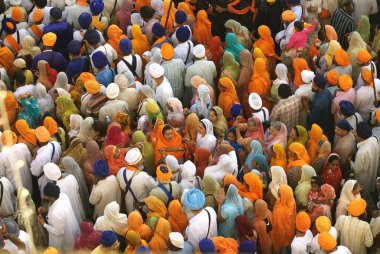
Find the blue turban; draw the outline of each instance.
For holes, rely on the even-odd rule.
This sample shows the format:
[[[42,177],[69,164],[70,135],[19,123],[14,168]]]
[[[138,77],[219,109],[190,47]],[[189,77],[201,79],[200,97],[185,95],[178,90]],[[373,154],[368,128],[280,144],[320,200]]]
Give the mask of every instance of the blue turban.
[[[164,36],[166,32],[165,28],[158,22],[157,22],[153,25],[152,29],[152,33],[158,37],[160,38]]]
[[[3,18],[1,22],[2,28],[7,34],[12,34],[16,32],[17,30],[16,24],[14,20],[10,18]]]
[[[70,54],[75,55],[79,55],[80,53],[81,46],[81,42],[77,40],[73,40],[68,43],[68,49]]]
[[[325,86],[327,83],[326,79],[321,75],[317,74],[316,74],[313,80],[315,85],[320,88],[323,89],[325,88]]]
[[[96,52],[92,54],[91,58],[94,65],[94,66],[98,69],[102,68],[108,65],[108,60],[105,54],[101,51],[96,51]]]
[[[92,17],[89,13],[85,12],[83,12],[83,14],[82,12],[78,18],[78,21],[81,28],[84,29],[88,29],[90,26],[92,22]]]
[[[94,45],[100,42],[100,36],[97,30],[93,29],[89,29],[85,32],[84,37],[84,38],[90,45]]]
[[[138,247],[135,253],[136,254],[151,254],[151,252],[149,248],[145,246],[142,246]]]
[[[189,40],[190,36],[190,28],[189,30],[188,26],[183,26],[179,28],[176,31],[176,38],[177,38],[179,42],[187,42],[185,41]]]
[[[367,139],[371,137],[372,135],[372,130],[369,124],[364,122],[361,122],[357,124],[356,132],[359,137],[363,139]]]
[[[211,242],[213,241],[207,238],[205,238],[203,239],[199,242],[199,249],[201,252],[202,253],[215,253],[215,246],[213,242]]]
[[[62,11],[61,9],[57,7],[53,7],[50,11],[50,16],[53,20],[57,21],[61,19],[62,17]]]
[[[337,125],[337,127],[343,130],[347,131],[351,131],[353,129],[349,122],[347,120],[343,119],[344,120],[339,121]]]
[[[104,9],[104,2],[101,0],[92,0],[90,3],[90,9],[93,15],[96,16],[100,14]]]
[[[205,195],[199,189],[193,188],[189,190],[188,190],[185,195],[184,198],[184,205],[191,210],[195,211],[200,209],[204,206],[205,202]]]
[[[231,108],[230,110],[232,117],[236,118],[236,117],[240,115],[241,111],[242,108],[240,104],[234,104]]]
[[[342,100],[344,101],[340,101],[339,104],[340,110],[343,115],[347,117],[354,115],[356,111],[355,110],[354,105],[349,101],[348,101]]]
[[[186,13],[182,11],[177,11],[175,14],[175,23],[177,24],[181,24],[185,23],[185,22],[187,19]]]
[[[101,244],[105,247],[109,247],[111,246],[118,240],[116,235],[115,232],[111,231],[103,231],[102,234]]]
[[[119,43],[119,47],[121,51],[125,54],[130,54],[132,51],[132,44],[130,40],[126,38],[122,39]]]
[[[257,250],[256,245],[256,243],[251,241],[244,241],[240,243],[239,248],[239,254],[255,254]]]
[[[105,160],[96,160],[93,167],[94,175],[98,177],[107,177],[109,172],[109,168]]]

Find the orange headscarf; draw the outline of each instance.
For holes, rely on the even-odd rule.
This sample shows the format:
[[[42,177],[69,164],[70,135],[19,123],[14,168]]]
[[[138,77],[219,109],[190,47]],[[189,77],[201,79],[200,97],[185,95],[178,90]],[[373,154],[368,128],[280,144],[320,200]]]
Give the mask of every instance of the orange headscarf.
[[[212,37],[211,28],[211,23],[208,18],[207,14],[205,10],[200,10],[197,14],[197,20],[194,26],[193,33],[195,40],[199,43],[204,45],[208,45]]]
[[[245,183],[248,184],[249,188],[248,190],[244,187],[246,186],[241,186],[239,193],[240,196],[248,198],[251,202],[253,202],[258,199],[262,199],[263,197],[263,186],[262,182],[259,177],[254,173],[250,172],[250,173],[245,174],[243,178]],[[240,190],[243,189],[245,190]]]
[[[122,33],[124,32],[116,25],[110,25],[108,28],[107,32],[108,42],[114,49],[117,53],[118,55],[122,55],[122,53],[120,49],[119,48],[119,41],[123,39],[128,37]],[[84,83],[86,83],[85,81]]]
[[[28,123],[25,121],[27,120],[19,119],[21,120],[17,120],[15,124],[16,129],[21,136],[20,135],[19,141],[23,143],[27,143],[25,142],[27,141],[32,144],[32,145],[37,146],[37,140],[35,135],[35,131],[34,129],[30,129]]]
[[[280,60],[280,58],[275,52],[275,46],[273,38],[269,27],[264,25],[260,25],[258,29],[258,33],[260,37],[254,44],[253,46],[261,49],[262,52],[268,57],[274,57],[279,60]]]
[[[224,187],[225,186],[231,184],[235,185],[237,188],[243,185],[239,182],[236,178],[236,177],[231,174],[226,174],[223,180]]]
[[[0,65],[4,67],[6,70],[8,75],[13,76],[13,68],[12,68],[15,57],[12,51],[7,47],[1,47],[0,45]]]
[[[317,154],[318,146],[318,142],[321,140],[328,140],[326,136],[324,134],[323,136],[323,131],[320,126],[316,125],[318,124],[313,124],[309,134],[309,140],[307,146],[307,150],[311,160],[315,159],[314,158]]]
[[[286,170],[287,166],[287,162],[285,150],[281,144],[274,144],[273,147],[273,151],[275,154],[275,156],[271,158],[270,166],[279,166]]]
[[[305,165],[310,163],[310,158],[305,148],[302,144],[298,142],[295,142],[291,144],[290,143],[289,150],[297,155],[297,160],[289,159],[286,172],[287,171],[293,167],[301,167]]]
[[[178,5],[177,9],[181,11],[185,12],[185,13],[187,17],[187,18],[191,18],[191,19],[195,20],[195,17],[193,12],[190,7],[188,3],[184,2],[180,2]]]
[[[294,198],[292,189],[287,185],[282,185],[279,189],[279,194],[280,198],[277,200],[273,209],[273,228],[271,234],[273,240],[273,247],[276,252],[278,252],[283,248],[290,245],[294,237],[295,222],[296,216],[296,203]]]
[[[160,22],[162,26],[167,29],[168,30],[172,30],[174,26],[175,20],[175,14],[177,11],[173,3],[170,9],[170,13],[167,12],[169,12],[170,0],[164,0],[163,5],[164,13],[162,17]],[[166,19],[167,19],[167,24],[166,27],[165,27]],[[168,20],[167,18],[167,17],[169,13],[169,17]]]
[[[269,71],[269,61],[267,57],[265,55],[260,48],[256,47],[255,49],[254,47],[253,53],[253,57],[254,61],[258,59],[258,58],[262,58],[265,62],[266,63],[266,67]]]
[[[228,77],[224,77],[219,79],[219,82],[220,86],[224,87],[226,90],[220,93],[219,96],[218,101],[218,105],[223,111],[223,115],[227,118],[231,117],[231,113],[230,111],[231,107],[235,104],[240,103],[234,84]]]
[[[158,218],[166,218],[167,213],[167,209],[165,205],[161,200],[154,196],[149,196],[143,200],[149,209],[149,213],[148,211],[147,216],[148,219],[154,216]]]
[[[303,84],[302,78],[301,76],[301,72],[304,70],[310,70],[307,63],[305,59],[301,58],[296,58],[293,60],[294,76],[294,84],[297,86],[299,86]]]
[[[335,61],[339,66],[343,66],[344,67],[349,66],[351,62],[348,53],[344,50],[340,48],[335,52]]]
[[[239,246],[238,241],[232,238],[227,238],[219,236],[216,237],[212,237],[211,240],[213,243],[214,244],[216,253],[225,254],[233,254],[238,253],[238,248]]]
[[[169,235],[171,231],[170,224],[166,219],[160,218],[158,221],[155,232],[153,237],[149,243],[149,247],[153,253],[164,253],[168,250],[167,243],[169,239]]]
[[[189,222],[187,218],[186,213],[183,212],[181,203],[177,200],[172,200],[174,201],[171,201],[168,207],[169,216],[168,220],[171,226],[172,233],[173,232],[185,233],[184,232],[185,230],[189,223]]]
[[[155,151],[155,162],[157,165],[161,157],[160,149],[161,150],[162,149],[179,148],[183,148],[184,146],[182,142],[182,138],[181,136],[176,130],[172,128],[172,129],[174,133],[173,137],[170,141],[166,140],[162,132],[165,125],[161,124],[158,122],[156,122],[156,125],[153,131],[155,132],[154,135],[156,135],[156,141],[154,145]],[[165,151],[166,156],[167,155],[172,155],[178,160],[182,158],[184,153],[185,152],[181,150],[179,151]]]
[[[131,40],[132,44],[132,48],[134,53],[139,55],[142,56],[145,51],[149,51],[151,47],[151,46],[146,35],[142,33],[141,29],[139,25],[133,25],[131,29],[131,34],[133,39]]]
[[[129,166],[128,165],[124,158],[126,153],[126,149],[119,149],[119,156],[116,158],[114,157],[117,147],[113,145],[109,145],[104,148],[104,156],[106,160],[109,167],[109,175],[116,175],[116,174],[120,168]]]
[[[2,134],[1,139],[1,143],[2,141],[3,146],[12,146],[17,143],[17,136],[14,132],[9,130],[5,130]]]
[[[4,100],[5,107],[7,114],[8,120],[10,125],[12,126],[15,121],[16,121],[17,117],[18,102],[16,98],[12,92],[8,91],[6,91],[6,96]]]
[[[364,82],[368,84],[372,87],[373,87],[373,72],[370,70],[366,68],[363,68],[361,71],[361,77]]]
[[[57,123],[52,117],[48,116],[46,117],[45,118],[43,122],[43,126],[45,126],[45,127],[49,132],[51,136],[52,136],[58,132],[58,125]]]
[[[125,235],[129,230],[132,230],[138,233],[142,239],[143,239],[148,242],[151,238],[152,236],[152,232],[149,226],[143,223],[143,219],[141,215],[138,211],[133,211],[128,215],[128,219],[129,219],[127,228],[124,229],[121,233],[121,235]]]
[[[134,2],[133,0],[135,7],[134,9],[138,12],[140,12],[140,9],[144,6],[151,7],[151,1],[149,0],[135,0]]]
[[[325,29],[326,39],[329,41],[333,40],[337,41],[338,40],[338,36],[333,26],[329,25],[325,25]]]
[[[253,73],[248,89],[250,94],[254,92],[258,94],[262,97],[265,95],[269,96],[270,95],[271,85],[270,76],[264,59],[260,58],[259,58],[255,60],[253,68]],[[268,108],[270,110],[271,106],[270,102],[264,99],[263,102],[263,106]]]

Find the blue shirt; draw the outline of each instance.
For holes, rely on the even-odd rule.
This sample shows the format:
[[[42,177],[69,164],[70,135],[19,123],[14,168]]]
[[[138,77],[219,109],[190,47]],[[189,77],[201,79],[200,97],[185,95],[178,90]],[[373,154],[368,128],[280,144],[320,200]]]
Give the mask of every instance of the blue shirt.
[[[108,84],[112,83],[114,79],[115,75],[115,74],[114,70],[109,68],[110,67],[106,67],[105,69],[97,73],[95,78],[98,82],[106,87],[108,86]]]
[[[177,253],[186,254],[193,254],[194,252],[194,250],[192,246],[189,242],[185,241],[184,244],[184,248],[180,250],[176,251],[174,251],[168,250],[167,254],[173,254]]]
[[[54,51],[60,52],[68,59],[69,54],[68,50],[68,46],[67,46],[70,41],[73,40],[73,28],[66,22],[55,22],[57,23],[52,23],[48,25],[43,28],[43,34],[45,34],[49,32],[56,34],[57,38],[57,40],[53,48]]]
[[[90,68],[90,63],[89,59],[85,57],[81,57],[81,58],[74,59],[68,63],[66,72],[68,79],[69,83],[73,84],[73,80],[74,76],[79,75],[83,72],[88,72]]]

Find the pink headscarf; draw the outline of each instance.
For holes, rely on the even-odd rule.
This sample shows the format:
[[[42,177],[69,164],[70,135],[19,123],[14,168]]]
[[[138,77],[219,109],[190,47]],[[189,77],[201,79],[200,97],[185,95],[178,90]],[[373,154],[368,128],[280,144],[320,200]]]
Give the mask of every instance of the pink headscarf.
[[[75,250],[86,249],[94,250],[98,245],[99,247],[102,237],[102,232],[100,231],[94,230],[92,223],[86,221],[82,221],[80,224],[80,234],[78,238],[76,239],[74,247]]]
[[[287,127],[281,122],[276,121],[278,122],[274,122],[271,124],[271,128],[277,129],[278,133],[274,135],[270,133],[269,129],[269,127],[265,133],[265,153],[270,160],[270,154],[271,149],[274,144],[280,144],[284,147],[288,146],[287,145]]]
[[[130,143],[129,138],[126,133],[121,130],[121,128],[120,124],[114,123],[112,123],[109,127],[107,133],[105,141],[105,146],[112,145],[120,147],[124,147],[129,146]]]
[[[260,118],[253,116],[252,118],[255,124],[256,130],[251,132],[252,131],[247,130],[245,134],[246,139],[247,138],[249,137],[253,139],[254,140],[264,140],[264,129],[261,121]],[[248,121],[252,121],[250,117],[248,120]]]
[[[124,32],[126,31],[127,27],[127,26],[131,25],[131,13],[133,9],[133,4],[132,0],[123,0],[122,4],[122,8],[116,13],[116,16],[119,22],[119,28]]]

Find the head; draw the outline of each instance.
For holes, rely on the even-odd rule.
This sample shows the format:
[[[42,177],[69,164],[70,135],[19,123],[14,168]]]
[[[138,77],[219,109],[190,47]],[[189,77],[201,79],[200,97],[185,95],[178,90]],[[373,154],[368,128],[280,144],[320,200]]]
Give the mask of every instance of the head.
[[[228,133],[228,141],[231,142],[235,142],[237,138],[236,134],[236,130],[235,128],[231,128]]]
[[[315,193],[315,192],[319,192],[322,185],[322,179],[318,176],[312,176],[311,181],[311,191]]]
[[[140,14],[144,21],[147,22],[151,19],[152,19],[155,13],[155,10],[152,8],[148,6],[143,6],[140,10]]]
[[[201,121],[200,120],[198,127],[198,133],[202,135],[202,136],[206,135],[206,128],[205,124]]]
[[[281,99],[285,99],[289,98],[292,94],[290,86],[287,84],[280,84],[280,86],[278,88],[278,95],[279,95]]]
[[[345,0],[342,5],[342,8],[345,12],[349,14],[353,13],[354,9],[354,4],[352,0]]]
[[[167,141],[171,141],[172,140],[174,136],[174,132],[173,128],[169,125],[165,125],[162,131],[162,134]]]
[[[26,79],[25,75],[21,72],[16,72],[14,75],[14,77],[16,84],[17,87],[24,86],[26,81]]]
[[[209,120],[213,123],[215,123],[217,120],[217,113],[215,109],[211,108],[210,112],[209,113]]]
[[[354,186],[352,192],[353,195],[356,196],[360,194],[363,190],[361,184],[357,181]]]
[[[314,77],[312,84],[312,91],[317,93],[323,91],[327,82],[325,78],[322,76],[318,74]]]
[[[301,21],[296,21],[294,24],[294,28],[295,26],[297,33],[299,31],[303,31],[304,27],[304,23]]]
[[[300,135],[298,129],[295,127],[293,127],[290,132],[290,136],[289,137],[294,140],[298,139]]]
[[[60,192],[60,187],[55,184],[51,182],[48,182],[45,186],[43,192],[43,200],[50,205],[51,205],[59,198]]]
[[[340,164],[341,163],[340,159],[338,155],[331,155],[328,159],[328,165],[330,170],[335,171],[339,170]]]

